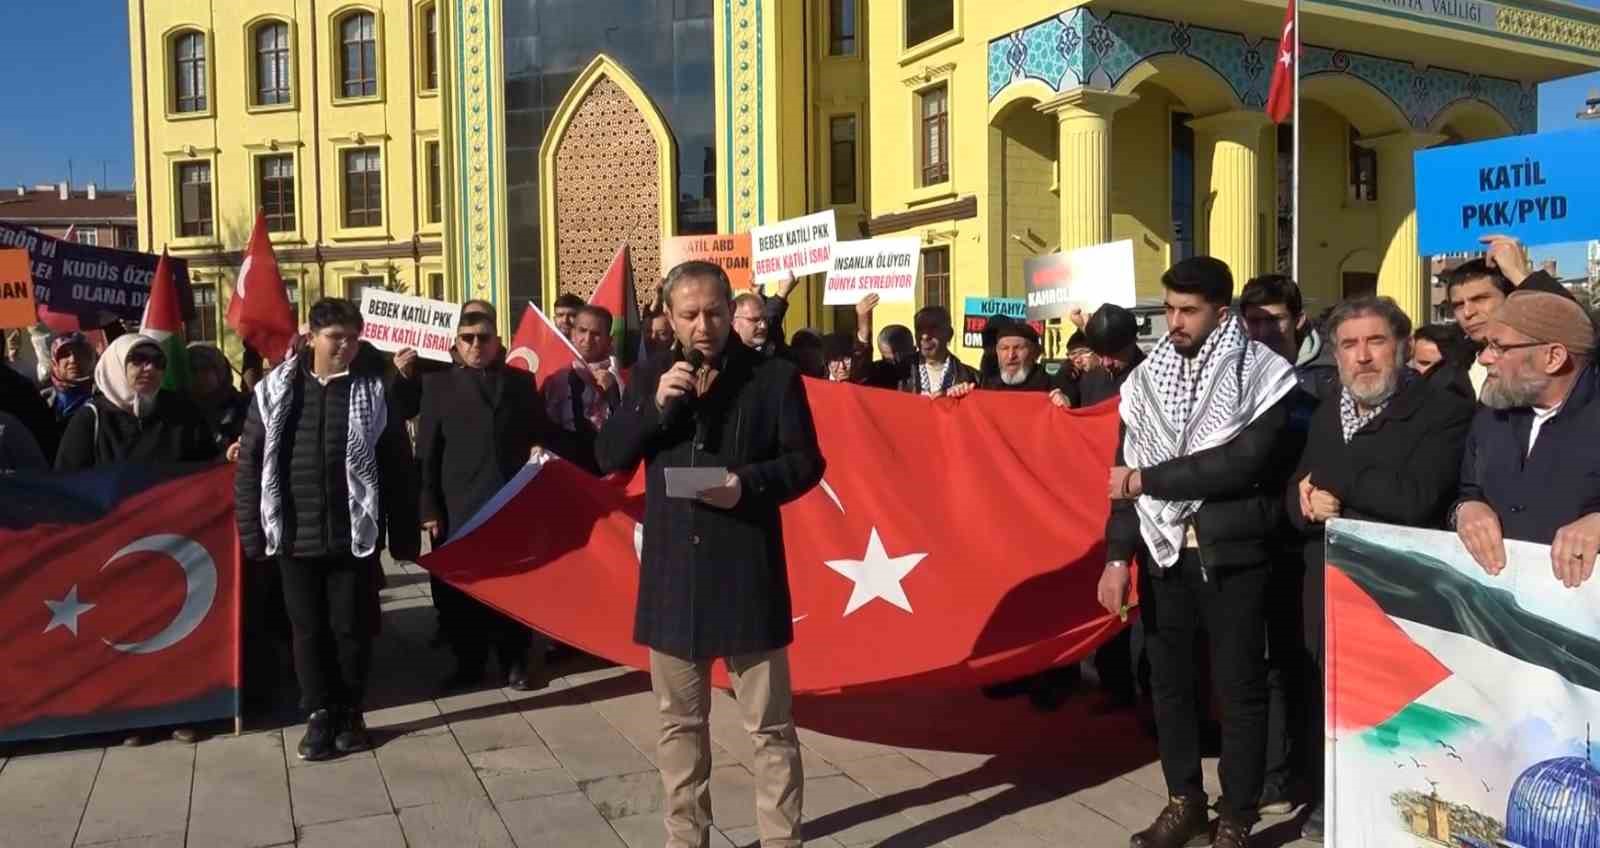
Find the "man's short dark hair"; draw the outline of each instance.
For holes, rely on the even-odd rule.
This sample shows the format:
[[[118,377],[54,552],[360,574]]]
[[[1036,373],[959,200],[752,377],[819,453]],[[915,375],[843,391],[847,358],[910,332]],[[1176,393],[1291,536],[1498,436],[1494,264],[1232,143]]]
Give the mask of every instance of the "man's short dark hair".
[[[691,260],[679,264],[670,270],[662,287],[662,303],[670,305],[672,294],[684,279],[700,279],[709,280],[715,284],[725,302],[732,304],[734,296],[730,280],[722,267],[716,264],[699,260]]]
[[[1182,294],[1199,295],[1211,306],[1229,306],[1233,296],[1233,278],[1229,267],[1221,260],[1208,256],[1196,256],[1181,261],[1170,268],[1161,278],[1162,285],[1168,290]]]
[[[1434,324],[1426,325],[1416,328],[1413,334],[1413,338],[1418,341],[1428,341],[1434,343],[1442,352],[1462,342],[1464,335],[1457,324]]]
[[[1285,306],[1293,317],[1297,319],[1303,315],[1303,297],[1300,287],[1286,275],[1278,274],[1268,274],[1253,278],[1246,284],[1239,297],[1239,306],[1241,310],[1251,307],[1261,307],[1279,305]]]
[[[364,321],[359,308],[350,299],[333,297],[324,297],[311,306],[308,317],[308,322],[311,332],[316,333],[323,329],[334,326],[353,328],[358,332],[364,327]]]
[[[877,338],[879,345],[888,345],[891,350],[899,352],[909,352],[915,349],[916,345],[915,338],[910,328],[900,324],[892,324],[882,328],[879,332]]]
[[[602,321],[605,325],[607,334],[609,334],[613,326],[614,318],[610,310],[602,306],[591,304],[586,304],[578,310],[578,317],[588,316],[596,318]]]
[[[487,300],[479,299],[472,299],[463,303],[462,312],[463,323],[467,315],[476,313],[486,315],[492,323],[497,321],[497,311],[494,305]]]
[[[1385,320],[1389,327],[1392,336],[1404,345],[1411,339],[1412,327],[1410,319],[1392,298],[1385,296],[1365,296],[1345,301],[1335,306],[1327,321],[1327,328],[1330,339],[1336,337],[1338,327],[1344,322],[1353,318],[1369,315],[1375,315]]]
[[[585,301],[576,295],[569,292],[559,295],[554,304],[553,309],[580,309],[585,305]]]
[[[838,332],[826,334],[822,339],[822,345],[824,357],[829,362],[853,357],[855,340],[853,334]]]
[[[458,330],[486,324],[492,327],[496,324],[493,314],[479,310],[463,311],[458,322]]]
[[[1138,337],[1138,318],[1129,310],[1115,304],[1105,304],[1089,317],[1084,329],[1090,349],[1098,355],[1115,355],[1135,344]]]
[[[954,330],[949,310],[945,307],[936,305],[923,307],[915,313],[913,323],[915,327],[920,328],[928,325],[932,325],[940,329]]]
[[[1440,275],[1445,286],[1446,298],[1450,296],[1451,290],[1459,286],[1478,279],[1487,279],[1504,295],[1509,296],[1516,288],[1499,269],[1488,264],[1486,260],[1480,258],[1469,261]]]

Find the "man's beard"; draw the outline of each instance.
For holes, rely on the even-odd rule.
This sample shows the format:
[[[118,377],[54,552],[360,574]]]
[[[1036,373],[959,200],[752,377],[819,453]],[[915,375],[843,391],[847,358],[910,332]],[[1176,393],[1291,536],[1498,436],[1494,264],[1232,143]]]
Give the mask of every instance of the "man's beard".
[[[1486,381],[1481,389],[1480,400],[1485,406],[1498,410],[1532,407],[1548,388],[1551,381],[1546,377],[1532,377],[1518,382],[1508,381],[1505,377],[1496,375]]]
[[[1022,366],[1012,371],[1001,370],[1000,375],[1001,379],[1004,385],[1011,386],[1017,386],[1026,382],[1031,375],[1032,370],[1032,366]]]
[[[1356,381],[1352,380],[1345,384],[1345,388],[1359,405],[1369,409],[1376,408],[1391,399],[1398,389],[1400,372],[1398,368],[1389,373],[1387,377],[1375,387],[1368,389],[1360,388]]]

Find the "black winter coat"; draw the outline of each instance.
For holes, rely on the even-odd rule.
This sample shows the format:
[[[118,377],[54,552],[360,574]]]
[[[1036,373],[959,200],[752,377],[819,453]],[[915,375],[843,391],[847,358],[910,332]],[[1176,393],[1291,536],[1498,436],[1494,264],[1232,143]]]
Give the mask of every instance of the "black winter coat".
[[[1426,528],[1442,528],[1449,507],[1455,499],[1462,452],[1473,414],[1473,403],[1445,385],[1418,378],[1400,390],[1385,410],[1344,443],[1340,413],[1342,391],[1325,398],[1314,414],[1301,461],[1285,489],[1284,512],[1301,540],[1306,567],[1321,569],[1324,563],[1324,525],[1307,522],[1300,510],[1298,483],[1308,475],[1317,487],[1330,492],[1340,500],[1342,518]]]
[[[533,376],[520,370],[497,365],[482,370],[459,367],[422,377],[421,414],[417,438],[417,450],[421,473],[421,521],[439,521],[444,539],[481,509],[528,461],[532,446],[545,440],[552,429],[535,389]]]
[[[48,458],[55,456],[61,430],[54,417],[54,413],[41,397],[39,387],[0,360],[0,410],[14,415],[32,435]]]
[[[1284,437],[1290,399],[1287,395],[1226,444],[1140,470],[1143,493],[1165,500],[1204,500],[1192,521],[1204,568],[1262,565],[1267,562],[1283,520],[1282,491],[1296,461],[1290,440]],[[1107,561],[1129,560],[1142,544],[1138,515],[1132,500],[1114,500],[1107,526]],[[1120,438],[1115,464],[1126,465]]]
[[[302,558],[350,556],[351,529],[346,463],[350,378],[337,379],[324,386],[312,375],[310,354],[301,357],[291,383],[285,431],[274,458],[264,456],[265,427],[259,405],[252,402],[242,435],[235,481],[236,511],[241,542],[247,558],[266,558],[266,541],[261,522],[261,472],[264,462],[276,462],[284,499],[279,554]],[[404,421],[386,390],[387,425],[376,446],[381,512],[377,549],[387,546],[396,559],[413,560],[419,555],[420,537],[413,456]],[[358,356],[350,371],[351,377],[383,374],[375,358]]]
[[[730,337],[719,375],[706,395],[688,407],[673,406],[663,415],[654,402],[660,374],[672,366],[671,354],[661,353],[636,365],[620,408],[608,420],[597,442],[597,460],[606,473],[632,470],[642,460],[646,466],[646,514],[634,639],[641,644],[680,658],[697,660],[776,650],[792,642],[793,630],[780,506],[803,495],[822,478],[824,464],[801,377],[791,363],[759,355]],[[741,498],[732,510],[720,510],[689,499],[667,498],[665,488],[666,467],[725,466],[741,479]]]
[[[214,434],[198,408],[185,396],[163,389],[157,394],[156,406],[149,416],[140,419],[97,394],[72,416],[61,439],[55,466],[59,471],[75,471],[101,465],[126,462],[146,463],[201,462],[216,459],[222,453]]]
[[[1462,460],[1460,499],[1487,502],[1499,517],[1504,538],[1549,545],[1558,530],[1585,515],[1600,511],[1600,387],[1600,374],[1592,364],[1583,372],[1560,411],[1544,423],[1530,454],[1526,449],[1533,419],[1531,408],[1507,410],[1480,409],[1472,423]]]

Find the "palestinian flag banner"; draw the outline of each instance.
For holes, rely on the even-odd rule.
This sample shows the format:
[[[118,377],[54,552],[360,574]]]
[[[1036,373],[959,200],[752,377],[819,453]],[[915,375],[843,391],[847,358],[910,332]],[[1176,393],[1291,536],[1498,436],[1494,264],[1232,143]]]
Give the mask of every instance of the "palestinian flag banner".
[[[1482,571],[1453,534],[1337,520],[1327,529],[1327,710],[1326,714],[1327,844],[1342,846],[1498,846],[1586,848],[1600,847],[1600,771],[1589,747],[1590,723],[1600,719],[1600,579],[1569,591],[1552,575],[1549,547],[1516,542],[1507,543],[1508,567],[1497,577]]]

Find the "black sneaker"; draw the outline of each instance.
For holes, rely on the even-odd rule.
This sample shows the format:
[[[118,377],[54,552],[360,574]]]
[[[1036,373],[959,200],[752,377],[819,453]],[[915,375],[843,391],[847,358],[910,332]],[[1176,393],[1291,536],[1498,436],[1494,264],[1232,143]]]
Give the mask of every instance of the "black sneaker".
[[[372,748],[370,735],[365,725],[363,714],[358,710],[341,710],[339,717],[339,731],[334,741],[334,747],[341,754],[347,754]]]
[[[1314,843],[1322,843],[1324,838],[1324,809],[1322,804],[1318,803],[1308,817],[1301,830],[1301,837]]]
[[[299,758],[308,761],[317,761],[329,759],[336,754],[335,741],[335,717],[326,709],[315,710],[308,718],[306,732],[300,741],[297,749]]]

